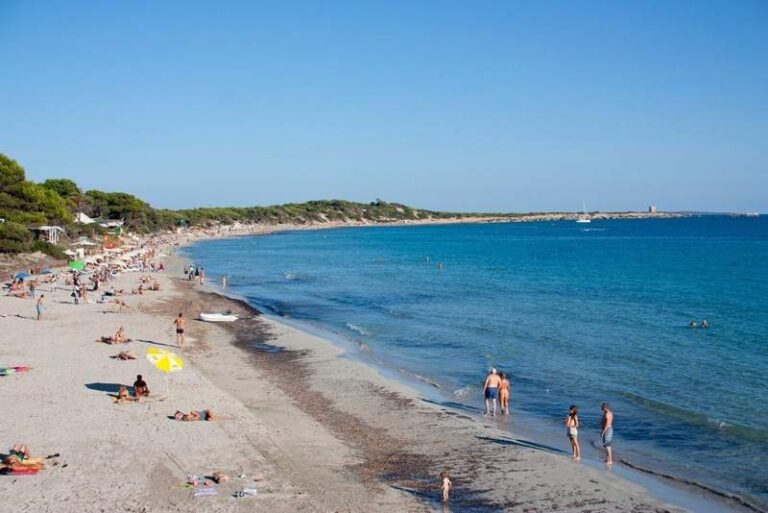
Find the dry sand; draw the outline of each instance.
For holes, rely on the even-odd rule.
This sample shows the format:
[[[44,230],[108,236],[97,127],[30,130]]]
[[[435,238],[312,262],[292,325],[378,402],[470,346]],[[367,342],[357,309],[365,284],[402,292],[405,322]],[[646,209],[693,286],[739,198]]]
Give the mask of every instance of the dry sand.
[[[126,298],[131,310],[119,315],[110,304],[72,305],[68,290],[46,292],[47,310],[43,321],[34,321],[34,302],[0,296],[2,340],[0,366],[30,364],[32,371],[0,378],[0,407],[4,413],[0,429],[0,453],[19,441],[28,444],[35,456],[61,453],[37,476],[0,476],[0,512],[108,512],[243,511],[390,512],[439,510],[437,474],[447,469],[456,483],[450,511],[581,512],[647,512],[678,511],[655,500],[642,488],[605,471],[572,463],[566,456],[526,447],[494,424],[422,401],[414,390],[384,378],[372,368],[342,357],[343,351],[324,340],[257,315],[242,304],[198,289],[180,278],[180,261],[167,258],[168,272],[154,274],[163,290]],[[187,348],[176,352],[185,359],[185,369],[170,376],[170,397],[166,398],[164,377],[143,358],[147,348],[174,346],[173,317],[180,310],[188,317]],[[208,476],[219,469],[233,478],[217,488],[218,496],[194,498],[184,485],[188,474]],[[131,385],[138,373],[144,375],[154,397],[139,403],[115,404],[109,396],[121,384]],[[211,422],[180,422],[168,418],[177,410],[199,410],[207,407],[231,419]],[[246,318],[230,325],[214,325],[193,320],[202,309],[213,311],[232,309]],[[99,336],[113,333],[122,324],[134,342],[116,347],[94,342]],[[134,288],[140,275],[127,273],[115,280],[115,287]],[[244,487],[258,489],[258,497],[234,498],[231,493]],[[128,348],[138,359],[120,362],[109,357]]]

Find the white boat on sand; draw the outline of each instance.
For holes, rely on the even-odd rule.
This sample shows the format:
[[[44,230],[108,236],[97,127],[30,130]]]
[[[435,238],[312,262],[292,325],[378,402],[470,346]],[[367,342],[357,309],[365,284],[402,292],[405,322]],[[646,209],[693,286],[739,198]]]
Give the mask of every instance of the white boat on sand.
[[[232,314],[212,313],[200,313],[200,320],[208,322],[233,322],[239,319],[237,316]]]

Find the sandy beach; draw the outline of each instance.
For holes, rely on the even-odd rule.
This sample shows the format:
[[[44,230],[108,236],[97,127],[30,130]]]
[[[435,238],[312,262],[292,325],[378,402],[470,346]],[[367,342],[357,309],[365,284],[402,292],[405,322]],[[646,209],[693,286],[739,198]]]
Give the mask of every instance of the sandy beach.
[[[15,442],[28,444],[33,456],[56,455],[37,476],[0,475],[1,511],[48,512],[298,511],[337,512],[376,511],[440,511],[438,474],[444,470],[451,475],[455,485],[448,511],[583,512],[650,512],[681,511],[652,498],[645,489],[601,468],[571,462],[568,457],[517,438],[488,420],[421,399],[417,390],[384,377],[373,368],[344,357],[344,352],[330,342],[264,317],[247,305],[200,288],[182,277],[183,262],[167,247],[158,250],[166,271],[151,274],[162,289],[124,297],[129,310],[119,314],[114,304],[72,304],[69,288],[38,291],[47,297],[43,321],[34,320],[34,301],[0,296],[0,323],[4,335],[0,353],[1,366],[30,365],[31,371],[0,378],[0,406],[6,413],[0,430],[3,455]],[[173,350],[185,360],[184,369],[169,376],[168,398],[164,376],[143,357],[151,347]],[[152,392],[148,399],[117,405],[111,397],[121,384],[129,385],[142,373]],[[232,478],[227,483],[197,486],[217,495],[196,497],[187,482],[192,474],[205,481],[218,470]],[[209,422],[183,422],[172,419],[173,412],[209,409],[228,418]],[[232,311],[242,318],[233,324],[211,324],[195,320],[201,311]],[[172,321],[179,311],[188,318],[185,347],[177,350]],[[112,334],[122,325],[133,342],[121,346],[95,342],[100,336]],[[106,286],[134,289],[143,273],[123,273]],[[137,359],[123,362],[109,357],[128,349]],[[257,496],[234,497],[236,491],[257,488]]]

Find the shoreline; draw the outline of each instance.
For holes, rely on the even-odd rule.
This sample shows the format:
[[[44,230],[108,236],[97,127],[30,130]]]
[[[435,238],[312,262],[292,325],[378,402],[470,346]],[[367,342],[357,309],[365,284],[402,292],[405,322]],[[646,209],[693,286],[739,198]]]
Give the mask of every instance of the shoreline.
[[[71,304],[67,288],[50,294],[44,320],[31,320],[32,301],[0,297],[1,324],[7,336],[0,353],[5,365],[27,363],[34,368],[27,373],[4,377],[0,391],[0,407],[15,411],[15,421],[0,426],[0,437],[6,445],[28,442],[34,455],[62,454],[38,476],[0,478],[0,490],[18,512],[83,511],[165,512],[170,511],[250,511],[255,507],[269,511],[432,511],[438,508],[437,472],[448,469],[457,487],[451,503],[455,511],[581,511],[588,508],[619,512],[681,511],[651,496],[646,488],[590,464],[575,466],[568,459],[455,409],[423,401],[418,390],[348,356],[331,341],[257,314],[252,305],[186,284],[181,277],[182,258],[173,254],[182,239],[154,241],[168,270],[150,275],[162,285],[161,291],[126,297],[131,309],[121,314],[108,304]],[[124,405],[115,405],[107,395],[142,372],[156,395],[164,395],[162,376],[143,359],[144,349],[158,346],[176,351],[188,365],[170,377],[170,396]],[[194,498],[183,484],[188,474],[208,475],[218,469],[232,476],[232,482],[217,487],[217,497]],[[230,418],[222,422],[188,424],[168,419],[174,410],[209,408]],[[199,311],[219,311],[242,310],[245,318],[229,326],[194,321]],[[188,317],[188,342],[183,350],[174,349],[171,321],[180,310]],[[93,343],[94,338],[113,331],[121,324],[134,339],[127,347]],[[260,494],[254,499],[234,499],[230,493],[244,486],[257,486]],[[122,273],[113,284],[129,289],[141,273]],[[138,359],[121,363],[108,357],[130,347]]]
[[[766,511],[741,497],[698,482],[646,468],[623,459],[618,459],[616,469],[622,474],[620,478],[644,487],[651,497],[690,511],[713,513],[750,511],[760,513]],[[262,314],[277,323],[312,335],[339,349],[344,357],[355,363],[372,368],[386,380],[395,382],[410,389],[416,395],[418,400],[452,412],[456,415],[474,415],[475,419],[466,417],[469,421],[479,421],[480,407],[472,408],[465,404],[452,401],[449,391],[426,377],[395,367],[364,353],[353,354],[349,351],[354,348],[354,342],[350,340],[340,341],[343,335],[307,325],[303,321],[286,319],[278,314]],[[556,453],[567,462],[568,458],[565,450],[554,446],[552,437],[543,436],[535,429],[545,421],[528,414],[522,429],[505,426],[494,426],[518,439],[522,436],[531,440],[529,448]],[[216,294],[231,301],[255,308],[244,299],[231,296],[223,292],[208,288],[209,293]],[[597,469],[603,466],[599,460],[583,457],[583,463]],[[269,350],[262,346],[257,351]],[[547,439],[547,443],[542,443],[541,437]]]
[[[667,501],[674,506],[683,507],[692,511],[719,512],[726,508],[732,512],[745,511],[763,512],[764,510],[739,496],[693,481],[645,468],[624,460],[619,460],[618,470],[627,482],[643,486],[653,498]],[[372,368],[386,380],[394,380],[400,385],[404,385],[416,394],[412,399],[422,402],[426,400],[435,406],[452,412],[456,415],[466,415],[466,405],[453,402],[449,391],[428,378],[395,366],[390,362],[385,362],[362,350],[356,351],[355,342],[344,335],[304,321],[287,318],[278,313],[267,314],[269,319],[275,322],[320,338],[343,353],[343,357],[354,363]],[[208,285],[205,289],[226,299],[256,308],[243,298],[228,293],[213,285]],[[499,431],[516,436],[520,434],[508,426],[501,426]],[[535,441],[537,436],[535,430],[528,426],[527,433]],[[596,460],[584,462],[598,469],[602,464]],[[535,425],[544,422],[541,418],[528,423]],[[428,396],[439,397],[438,401],[429,401]],[[532,448],[539,445],[532,442]],[[563,461],[569,461],[563,455]],[[560,448],[554,451],[561,452]]]

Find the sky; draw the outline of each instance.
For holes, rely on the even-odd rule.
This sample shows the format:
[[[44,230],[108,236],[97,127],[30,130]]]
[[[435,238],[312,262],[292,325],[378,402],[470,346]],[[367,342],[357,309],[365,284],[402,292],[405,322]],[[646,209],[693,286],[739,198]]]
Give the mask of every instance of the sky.
[[[379,198],[437,210],[504,212],[579,210],[584,202],[589,210],[639,210],[655,203],[661,210],[768,211],[768,1],[509,1],[261,2],[133,1],[123,2],[0,0],[0,151],[22,163],[29,179],[72,178],[83,188],[130,192],[158,207],[245,206],[334,198],[368,202]]]

